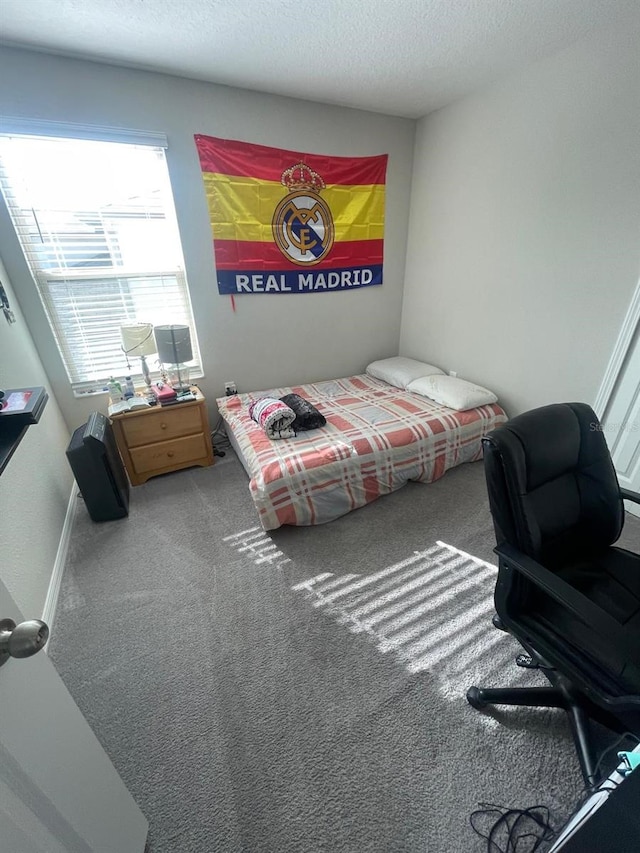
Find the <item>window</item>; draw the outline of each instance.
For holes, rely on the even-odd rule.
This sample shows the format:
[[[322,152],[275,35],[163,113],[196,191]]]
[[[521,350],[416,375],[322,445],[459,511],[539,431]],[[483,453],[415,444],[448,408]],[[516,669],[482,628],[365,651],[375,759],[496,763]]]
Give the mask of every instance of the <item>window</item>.
[[[200,361],[164,149],[158,145],[47,136],[0,135],[0,184],[28,265],[35,280],[72,387],[76,389],[101,388],[110,375],[140,374],[140,359],[132,358],[130,370],[121,346],[120,327],[124,323],[183,324],[190,326],[197,371]]]

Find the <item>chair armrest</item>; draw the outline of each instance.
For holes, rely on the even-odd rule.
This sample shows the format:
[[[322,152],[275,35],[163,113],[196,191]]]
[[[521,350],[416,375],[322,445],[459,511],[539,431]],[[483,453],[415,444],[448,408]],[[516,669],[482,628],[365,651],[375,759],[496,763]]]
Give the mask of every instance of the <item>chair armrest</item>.
[[[640,493],[624,488],[620,488],[620,495],[624,500],[628,500],[632,502],[640,504]]]
[[[495,552],[509,568],[516,570],[586,624],[598,634],[614,644],[617,650],[630,660],[635,660],[638,655],[637,641],[618,621],[578,590],[573,587],[561,578],[512,546],[506,544],[495,548]]]

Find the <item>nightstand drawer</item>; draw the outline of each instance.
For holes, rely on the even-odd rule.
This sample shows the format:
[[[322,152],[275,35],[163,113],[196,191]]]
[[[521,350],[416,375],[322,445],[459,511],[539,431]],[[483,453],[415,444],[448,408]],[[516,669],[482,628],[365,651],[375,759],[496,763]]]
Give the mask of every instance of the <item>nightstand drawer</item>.
[[[179,404],[174,407],[169,407],[126,417],[122,419],[122,428],[128,448],[144,445],[194,433],[201,433],[203,429],[200,406],[191,406],[184,404],[185,408]]]
[[[168,441],[164,441],[129,450],[135,472],[141,475],[153,472],[160,472],[165,469],[173,469],[186,463],[196,464],[207,456],[208,452],[207,443],[207,437],[202,433]]]

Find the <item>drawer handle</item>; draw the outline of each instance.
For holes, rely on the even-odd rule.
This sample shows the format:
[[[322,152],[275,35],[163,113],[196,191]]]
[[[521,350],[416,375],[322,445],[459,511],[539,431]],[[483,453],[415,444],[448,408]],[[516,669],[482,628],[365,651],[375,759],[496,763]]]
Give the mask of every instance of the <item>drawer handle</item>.
[[[160,426],[163,430],[167,428],[167,424],[165,423],[161,423]]]
[[[174,451],[168,451],[167,454],[168,457],[171,458],[174,456]]]

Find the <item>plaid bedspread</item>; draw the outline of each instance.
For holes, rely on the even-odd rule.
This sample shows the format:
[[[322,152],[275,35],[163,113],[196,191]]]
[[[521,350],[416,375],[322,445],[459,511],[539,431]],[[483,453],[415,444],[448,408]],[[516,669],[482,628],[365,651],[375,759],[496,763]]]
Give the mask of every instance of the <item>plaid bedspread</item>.
[[[427,398],[398,389],[365,374],[346,378],[221,398],[216,401],[222,416],[244,455],[250,475],[250,491],[264,529],[269,530],[284,525],[310,525],[330,521],[397,489],[410,480],[429,483],[439,478],[450,468],[482,458],[481,437],[508,418],[497,403],[458,413]],[[295,438],[272,441],[249,415],[249,404],[261,396],[281,397],[288,393],[296,393],[315,405],[327,419],[326,427],[298,434]]]

